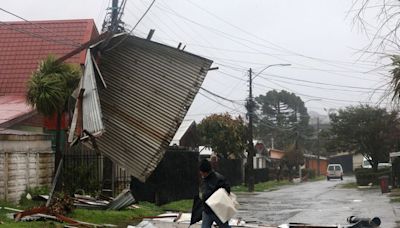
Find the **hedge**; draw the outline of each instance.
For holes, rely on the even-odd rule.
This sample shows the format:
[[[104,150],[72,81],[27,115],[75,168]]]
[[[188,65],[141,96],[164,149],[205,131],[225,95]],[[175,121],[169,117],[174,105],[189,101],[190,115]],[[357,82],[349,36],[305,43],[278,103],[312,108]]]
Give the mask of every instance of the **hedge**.
[[[357,183],[358,185],[365,186],[371,183],[375,185],[378,185],[379,183],[379,177],[384,176],[388,176],[390,181],[391,179],[391,168],[378,169],[377,172],[374,172],[373,169],[369,168],[357,168],[356,170],[355,168],[355,172]]]
[[[302,175],[303,177],[307,177],[309,179],[314,179],[316,176],[316,171],[312,169],[302,169]]]

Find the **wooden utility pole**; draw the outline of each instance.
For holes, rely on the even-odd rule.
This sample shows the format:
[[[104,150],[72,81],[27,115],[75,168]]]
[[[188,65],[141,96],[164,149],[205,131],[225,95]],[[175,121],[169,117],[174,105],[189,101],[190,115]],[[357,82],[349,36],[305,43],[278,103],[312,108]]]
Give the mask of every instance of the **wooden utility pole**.
[[[250,67],[249,72],[249,96],[247,104],[247,114],[249,119],[248,128],[248,146],[247,167],[247,177],[248,191],[253,193],[254,189],[254,184],[255,182],[254,177],[254,173],[253,160],[254,154],[253,133],[253,122],[254,108],[254,104],[252,90],[252,70]]]

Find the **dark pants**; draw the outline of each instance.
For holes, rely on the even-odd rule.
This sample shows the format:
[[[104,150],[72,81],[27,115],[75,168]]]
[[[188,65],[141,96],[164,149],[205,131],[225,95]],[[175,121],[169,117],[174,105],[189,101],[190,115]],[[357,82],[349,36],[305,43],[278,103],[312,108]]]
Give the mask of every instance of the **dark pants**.
[[[214,221],[216,222],[219,228],[230,228],[228,221],[224,223],[222,223],[214,213],[211,214],[205,213],[203,210],[202,215],[202,224],[201,228],[211,228]]]

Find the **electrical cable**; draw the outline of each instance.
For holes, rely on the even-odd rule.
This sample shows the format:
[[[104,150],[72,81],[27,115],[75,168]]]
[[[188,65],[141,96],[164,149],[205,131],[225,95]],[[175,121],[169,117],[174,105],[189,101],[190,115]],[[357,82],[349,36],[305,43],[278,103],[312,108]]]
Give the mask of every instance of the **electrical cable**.
[[[129,34],[133,33],[132,32],[138,25],[146,15],[152,7],[154,4],[156,0],[153,0],[147,9],[144,13],[140,18],[133,28],[130,30]]]
[[[38,24],[28,20],[16,14],[6,10],[2,8],[0,8],[0,10],[4,12],[20,19],[39,28],[40,28],[45,31],[55,35],[57,36],[59,35],[55,32]],[[82,44],[81,43],[74,41],[70,39],[64,39],[57,40],[57,42],[66,41],[72,42],[70,43],[65,43],[68,45],[75,46],[73,47],[78,47]],[[9,24],[5,22],[4,22],[0,22],[2,23]],[[25,31],[29,32],[26,30],[25,30]],[[20,29],[23,30],[25,29]]]
[[[74,45],[57,40],[51,39],[34,32],[31,32],[27,30],[18,28],[14,28],[11,24],[1,21],[0,22],[0,26],[2,26],[6,29],[11,30],[28,35],[34,38],[37,38],[46,41],[56,44],[57,44],[74,47],[80,47],[75,45]]]

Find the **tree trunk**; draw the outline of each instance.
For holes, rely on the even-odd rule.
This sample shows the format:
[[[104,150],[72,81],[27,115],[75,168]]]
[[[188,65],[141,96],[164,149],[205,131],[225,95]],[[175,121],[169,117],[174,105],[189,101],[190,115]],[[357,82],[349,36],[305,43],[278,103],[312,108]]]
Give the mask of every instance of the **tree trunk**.
[[[56,172],[57,168],[60,163],[61,158],[62,156],[62,152],[60,147],[61,143],[61,126],[62,112],[57,112],[56,134],[55,145],[56,143],[55,154],[55,167],[54,171]]]
[[[379,162],[375,160],[374,159],[372,166],[372,167],[375,173],[376,172],[378,171],[378,164]]]

